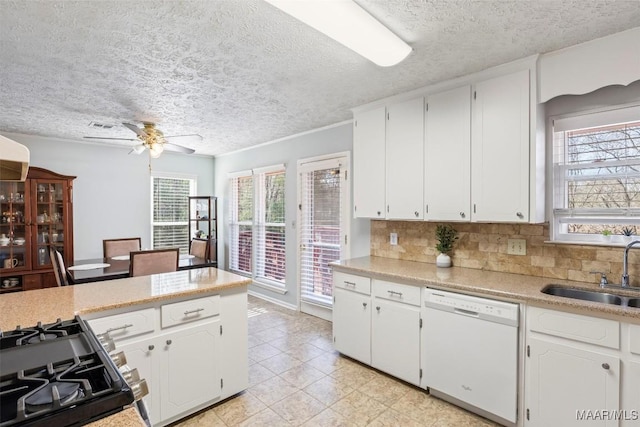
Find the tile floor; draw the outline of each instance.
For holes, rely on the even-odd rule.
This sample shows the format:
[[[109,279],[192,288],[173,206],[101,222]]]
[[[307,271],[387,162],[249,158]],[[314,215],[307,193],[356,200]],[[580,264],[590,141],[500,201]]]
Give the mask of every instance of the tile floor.
[[[242,394],[214,406],[176,424],[181,427],[252,426],[399,426],[430,426],[434,427],[495,426],[492,422],[430,396],[426,392],[338,354],[332,348],[332,323],[249,296],[249,388]]]

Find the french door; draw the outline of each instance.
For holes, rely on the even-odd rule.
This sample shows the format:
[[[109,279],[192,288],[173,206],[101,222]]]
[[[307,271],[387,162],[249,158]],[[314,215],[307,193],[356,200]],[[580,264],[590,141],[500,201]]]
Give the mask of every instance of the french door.
[[[345,154],[328,158],[303,160],[298,163],[298,185],[299,191],[298,218],[300,306],[300,311],[331,320],[331,313],[333,290],[332,273],[328,263],[348,257],[347,249],[349,216],[348,189],[348,158]]]

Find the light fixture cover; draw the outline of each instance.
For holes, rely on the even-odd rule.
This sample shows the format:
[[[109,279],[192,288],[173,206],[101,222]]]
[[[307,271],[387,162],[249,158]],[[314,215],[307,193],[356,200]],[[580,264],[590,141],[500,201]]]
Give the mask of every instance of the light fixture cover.
[[[395,65],[407,57],[412,48],[373,17],[352,0],[264,0],[270,4],[330,37],[378,65],[383,67]]]

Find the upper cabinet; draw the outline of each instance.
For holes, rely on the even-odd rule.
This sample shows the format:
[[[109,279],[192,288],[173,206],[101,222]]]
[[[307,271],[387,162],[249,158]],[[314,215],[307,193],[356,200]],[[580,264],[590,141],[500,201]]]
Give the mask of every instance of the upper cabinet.
[[[424,117],[424,101],[421,97],[388,105],[387,110],[386,148],[386,181],[387,219],[423,219],[423,183]]]
[[[403,95],[401,101],[389,100],[385,106],[359,107],[354,114],[357,125],[354,129],[354,213],[355,217],[407,220],[502,222],[544,222],[544,126],[535,101],[537,56],[426,89],[425,94]],[[385,144],[383,168],[380,147]],[[386,110],[386,127],[380,122]],[[386,209],[381,213],[382,200],[386,200]],[[380,191],[381,182],[385,183],[385,191]]]
[[[384,106],[371,110],[356,114],[354,118],[353,130],[354,172],[355,179],[353,184],[354,190],[354,216],[364,218],[376,218],[381,219],[385,218],[386,205],[385,194],[385,145],[386,123],[386,110]]]
[[[474,221],[529,222],[529,70],[519,72],[498,77],[476,84],[473,109],[472,134],[472,172],[471,189]]]
[[[424,187],[425,219],[444,221],[468,221],[472,218],[470,214],[471,132],[471,87],[468,85],[427,97],[425,142],[424,179]]]

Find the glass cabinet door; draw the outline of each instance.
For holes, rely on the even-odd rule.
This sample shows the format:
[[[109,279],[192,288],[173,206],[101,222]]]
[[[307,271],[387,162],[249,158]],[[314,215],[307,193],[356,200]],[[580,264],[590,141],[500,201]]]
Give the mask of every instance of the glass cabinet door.
[[[29,267],[29,255],[26,243],[30,237],[29,229],[26,223],[28,204],[28,194],[25,193],[25,186],[24,182],[0,182],[0,271],[5,277],[5,273],[10,274],[12,270],[23,270]]]
[[[32,247],[33,269],[50,268],[51,262],[49,255],[49,248],[53,246],[64,255],[65,223],[66,211],[68,204],[66,199],[66,195],[64,190],[65,186],[63,181],[54,181],[34,180],[32,191],[36,199],[32,203],[34,210],[32,214],[35,221],[33,225]]]

